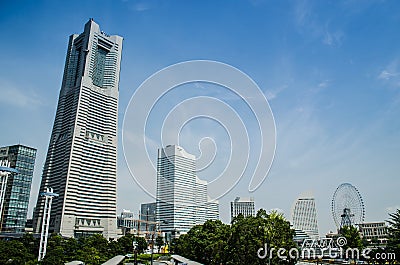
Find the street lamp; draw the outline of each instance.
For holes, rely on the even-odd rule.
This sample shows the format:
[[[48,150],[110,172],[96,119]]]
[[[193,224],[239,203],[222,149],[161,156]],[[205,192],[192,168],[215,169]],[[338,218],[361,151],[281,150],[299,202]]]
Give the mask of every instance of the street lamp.
[[[154,243],[154,236],[155,230],[154,233],[152,235],[152,239],[151,254],[151,265],[153,265],[153,257]]]
[[[46,192],[41,192],[40,191],[39,196],[43,196],[45,197],[45,201],[43,213],[42,224],[40,239],[39,252],[38,261],[40,261],[45,257],[46,253],[48,235],[50,220],[51,209],[52,203],[53,198],[58,196],[60,195],[53,192],[53,188],[46,188]]]
[[[153,265],[153,260],[154,244],[154,240],[155,234],[158,228],[159,232],[160,230],[160,223],[167,224],[169,224],[169,221],[163,220],[159,220],[161,221],[156,222],[154,228],[154,230],[152,234],[152,239],[151,243],[152,241],[151,252],[151,265]]]
[[[134,265],[137,265],[137,250],[138,244],[136,240],[133,241],[134,253]]]

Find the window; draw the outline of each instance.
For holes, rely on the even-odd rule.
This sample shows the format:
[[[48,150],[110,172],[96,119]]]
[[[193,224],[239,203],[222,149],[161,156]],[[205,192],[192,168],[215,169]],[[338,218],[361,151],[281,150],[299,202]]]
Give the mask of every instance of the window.
[[[106,58],[108,51],[103,48],[99,46],[98,45],[96,53],[94,69],[93,74],[93,84],[100,87],[103,87],[104,77],[104,71]]]

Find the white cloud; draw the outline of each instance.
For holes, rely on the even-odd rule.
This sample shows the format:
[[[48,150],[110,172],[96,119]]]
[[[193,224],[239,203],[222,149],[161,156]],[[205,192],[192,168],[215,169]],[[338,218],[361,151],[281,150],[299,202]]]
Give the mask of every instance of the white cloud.
[[[326,80],[318,84],[319,89],[320,88],[324,88],[328,86],[328,80]]]
[[[344,36],[343,32],[339,30],[335,32],[325,31],[322,42],[327,45],[332,46],[340,46],[342,42]]]
[[[141,2],[134,5],[134,10],[140,12],[146,11],[150,9],[151,8],[149,4],[145,2]]]
[[[28,89],[23,90],[14,84],[0,79],[0,103],[10,105],[17,107],[32,107],[42,105],[42,103],[38,95],[34,92]]]
[[[399,73],[393,73],[386,71],[388,70],[383,70],[378,77],[378,79],[381,79],[388,80],[399,75]]]
[[[379,74],[377,77],[377,79],[382,81],[385,84],[391,87],[397,88],[400,87],[400,73],[399,60],[395,59],[387,65]]]
[[[308,22],[310,18],[311,8],[308,3],[308,1],[298,1],[296,6],[295,9],[295,16],[296,24],[299,26],[303,26],[310,22]]]
[[[314,39],[319,40],[324,44],[330,46],[340,46],[342,43],[345,35],[343,31],[339,29],[333,29],[329,26],[329,22],[328,18],[323,19],[319,18],[317,12],[314,13],[312,3],[309,1],[298,1],[295,7],[294,14],[295,24],[299,31],[302,35],[307,35]]]
[[[281,86],[275,89],[268,89],[265,93],[265,97],[266,95],[267,100],[270,100],[268,101],[275,99],[278,95],[280,93],[288,87],[288,85],[284,85],[282,86]]]

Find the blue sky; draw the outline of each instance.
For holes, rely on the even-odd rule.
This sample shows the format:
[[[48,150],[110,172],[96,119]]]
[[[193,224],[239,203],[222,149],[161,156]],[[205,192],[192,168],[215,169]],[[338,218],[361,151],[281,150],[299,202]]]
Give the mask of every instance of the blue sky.
[[[248,180],[244,179],[229,193],[220,200],[222,220],[229,222],[229,202],[237,196],[254,196],[257,208],[280,208],[288,218],[293,202],[300,194],[312,192],[316,200],[321,235],[335,228],[330,212],[330,203],[335,187],[344,182],[350,182],[358,188],[366,203],[366,221],[377,221],[387,219],[387,212],[400,207],[399,187],[400,119],[400,3],[396,1],[267,1],[260,0],[242,1],[128,1],[13,1],[0,3],[1,56],[0,65],[0,115],[2,124],[0,145],[23,144],[36,147],[38,151],[30,208],[34,206],[58,98],[69,34],[83,32],[83,25],[92,17],[106,33],[124,36],[120,83],[119,128],[122,129],[123,116],[129,100],[136,88],[153,73],[169,65],[186,60],[203,59],[219,61],[229,64],[245,72],[258,84],[268,99],[275,118],[277,133],[277,147],[275,160],[267,179],[257,191],[251,194],[247,192]],[[119,147],[118,208],[137,210],[140,203],[152,200],[133,182]],[[192,146],[183,146],[191,151]]]

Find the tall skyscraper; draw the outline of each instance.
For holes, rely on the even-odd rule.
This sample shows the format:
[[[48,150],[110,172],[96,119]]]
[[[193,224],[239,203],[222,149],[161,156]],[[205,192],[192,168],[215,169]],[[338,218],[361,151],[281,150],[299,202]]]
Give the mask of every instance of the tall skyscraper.
[[[101,232],[106,238],[116,238],[116,187],[117,165],[117,125],[120,63],[122,48],[122,36],[110,36],[100,30],[100,26],[91,19],[85,24],[84,33],[71,35],[69,41],[63,78],[55,119],[43,172],[40,188],[41,193],[48,187],[53,188],[59,197],[54,198],[51,211],[50,232],[56,232],[67,237],[78,237]],[[33,224],[35,232],[39,232],[43,218],[44,198],[39,196],[35,210]]]
[[[234,201],[232,202],[231,203],[231,221],[240,214],[241,214],[245,217],[250,216],[255,216],[255,209],[254,198],[246,198],[236,197]]]
[[[292,217],[293,221],[293,228],[296,230],[300,230],[307,234],[311,239],[317,239],[319,236],[317,221],[317,216],[315,202],[314,198],[298,198],[293,209]]]
[[[164,148],[159,150],[158,154],[157,173],[157,196],[156,200],[157,206],[157,221],[160,222],[162,232],[170,232],[177,236],[182,233],[187,233],[195,224],[202,224],[206,221],[208,212],[214,219],[218,210],[218,202],[208,203],[207,188],[207,182],[199,179],[195,173],[195,156],[186,152],[183,148],[175,145],[169,145]],[[208,206],[211,207],[209,212]]]
[[[196,223],[196,193],[195,156],[186,152],[183,148],[173,145],[169,145],[158,151],[157,174],[157,194],[156,198],[157,208],[157,219],[160,223],[161,231],[173,231],[177,233],[184,233],[190,230]]]
[[[6,160],[10,163],[10,167],[18,170],[19,174],[10,174],[7,181],[4,199],[2,217],[1,228],[1,232],[6,233],[24,233],[26,221],[32,181],[36,154],[36,149],[21,145],[14,145],[12,146],[0,147],[0,160]]]

